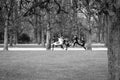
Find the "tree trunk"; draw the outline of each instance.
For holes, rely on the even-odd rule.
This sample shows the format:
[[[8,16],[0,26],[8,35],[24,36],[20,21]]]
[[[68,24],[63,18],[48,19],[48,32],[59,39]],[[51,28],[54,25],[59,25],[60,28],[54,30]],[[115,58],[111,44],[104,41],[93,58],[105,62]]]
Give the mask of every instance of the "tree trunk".
[[[10,46],[13,46],[13,37],[14,36],[10,35]]]
[[[92,41],[92,33],[91,24],[91,20],[90,22],[91,18],[91,15],[88,15],[87,19],[88,17],[88,24],[89,30],[88,35],[87,46],[86,45],[87,49],[88,50],[92,50],[92,45],[91,47]]]
[[[7,51],[8,49],[8,21],[7,19],[5,23],[4,34],[4,50]]]
[[[45,41],[44,34],[44,30],[42,26],[41,35],[41,40],[42,38],[41,42],[42,46],[46,47],[45,46]]]
[[[92,42],[92,36],[91,29],[88,34],[87,44],[86,48],[87,46],[87,50],[92,50],[91,44]]]
[[[101,37],[100,34],[101,36],[100,29],[99,27],[98,31],[97,35],[98,39],[97,42],[99,43],[101,41]],[[101,27],[102,26],[98,26],[100,27]]]
[[[103,16],[102,15],[98,15],[98,22],[97,20],[98,26],[98,34],[97,32],[98,41],[96,42],[100,43],[101,41],[102,35],[101,37],[103,25]]]
[[[101,42],[105,43],[105,29],[103,28],[101,35]]]
[[[37,29],[35,27],[33,33],[33,39],[34,37],[33,42],[34,43],[38,42],[37,41]]]
[[[50,22],[48,26],[47,26],[46,39],[46,48],[47,50],[51,49],[51,35],[50,26]]]
[[[115,6],[115,12],[113,12],[113,14],[109,16],[109,20],[108,18],[109,23],[108,26],[109,24],[108,28],[109,26],[108,31],[108,40],[107,38],[108,42],[108,45],[107,43],[108,49],[108,54],[107,52],[108,56],[108,80],[120,80],[120,0],[115,0],[114,2],[116,3],[111,4]],[[111,3],[111,0],[107,0],[110,1]],[[112,5],[110,4],[109,4],[110,6]]]
[[[40,46],[40,31],[38,27],[37,32],[37,42]]]
[[[109,45],[109,40],[110,32],[109,34],[110,30],[110,27],[112,23],[109,19],[110,19],[107,15],[106,18],[105,22],[106,28],[106,36],[107,34],[106,39],[106,43],[105,43],[108,48]]]
[[[106,30],[105,21],[105,16],[102,16],[102,23],[101,36],[101,42],[105,43],[105,34]]]
[[[18,42],[18,35],[17,30],[14,34],[14,44],[15,46]]]
[[[108,76],[108,80],[120,80],[120,23],[118,22],[114,23],[116,22],[112,23],[112,27],[111,25],[110,30],[109,35],[110,33],[109,38],[108,53],[108,69],[109,75]]]

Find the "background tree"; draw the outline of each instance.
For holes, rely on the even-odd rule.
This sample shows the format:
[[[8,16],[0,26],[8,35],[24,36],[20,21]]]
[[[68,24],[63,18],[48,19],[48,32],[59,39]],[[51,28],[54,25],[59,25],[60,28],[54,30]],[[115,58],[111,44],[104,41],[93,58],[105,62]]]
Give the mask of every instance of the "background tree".
[[[103,15],[101,16],[105,17],[104,22],[105,20],[105,26],[107,29],[107,40],[108,44],[107,42],[108,52],[108,70],[109,74],[108,76],[108,80],[119,80],[120,78],[120,62],[119,64],[120,60],[120,56],[119,52],[120,48],[119,45],[120,47],[119,41],[120,43],[120,23],[119,25],[120,19],[120,1],[118,0],[104,0],[106,1],[98,0],[94,0],[98,3],[99,7],[95,7],[98,9],[98,14]]]
[[[4,0],[6,1],[1,1],[2,5],[3,3],[2,11],[4,12],[3,17],[4,15],[4,23],[5,23],[4,27],[5,25],[4,30],[4,50],[8,50],[8,27],[10,24],[11,14],[12,16],[14,4],[15,3],[14,0],[13,1],[9,0]]]

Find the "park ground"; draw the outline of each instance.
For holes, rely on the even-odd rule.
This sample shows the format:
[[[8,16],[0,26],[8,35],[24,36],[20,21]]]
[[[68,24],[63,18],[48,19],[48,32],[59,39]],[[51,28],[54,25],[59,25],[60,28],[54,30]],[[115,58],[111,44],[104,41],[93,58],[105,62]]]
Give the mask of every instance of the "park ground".
[[[78,50],[77,52],[77,50],[71,51],[73,50],[68,51],[63,50],[59,51],[11,51],[3,52],[5,51],[0,51],[0,80],[107,80],[107,73],[108,75],[107,67],[108,63],[107,58],[107,51],[93,51],[85,50],[87,51],[81,50],[83,51]]]

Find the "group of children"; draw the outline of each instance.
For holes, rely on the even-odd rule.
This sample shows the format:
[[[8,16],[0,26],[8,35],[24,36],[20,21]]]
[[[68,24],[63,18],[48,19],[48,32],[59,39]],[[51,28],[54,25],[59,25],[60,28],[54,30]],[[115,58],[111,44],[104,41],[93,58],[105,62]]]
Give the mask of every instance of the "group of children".
[[[58,39],[58,41],[54,41],[54,45],[58,45],[62,46],[61,48],[63,48],[63,46],[62,47],[63,44],[67,47],[66,48],[71,46],[75,47],[76,44],[79,45],[85,49],[86,49],[85,44],[86,41],[85,41],[83,37],[80,39],[75,35],[73,38],[73,44],[71,45],[69,40],[68,39],[64,39],[63,36],[60,36]]]

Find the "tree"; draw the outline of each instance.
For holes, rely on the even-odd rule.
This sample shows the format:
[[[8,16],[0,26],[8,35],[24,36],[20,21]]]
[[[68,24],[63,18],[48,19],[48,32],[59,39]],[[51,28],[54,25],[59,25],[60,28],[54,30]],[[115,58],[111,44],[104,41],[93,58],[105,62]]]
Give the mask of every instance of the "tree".
[[[55,15],[62,13],[61,12],[67,13],[61,6],[58,1],[59,0],[37,0],[39,1],[36,0],[36,3],[35,3],[31,1],[29,3],[27,2],[28,3],[27,5],[26,3],[27,7],[25,14],[24,12],[24,17],[32,15],[40,15],[38,14],[37,14],[35,9],[39,7],[41,11],[42,10],[45,10],[46,11],[47,19],[48,19],[47,22],[46,30],[47,30],[46,35],[47,39],[46,37],[47,41],[46,39],[47,44],[46,48],[49,49],[50,49],[51,43],[50,39],[51,37],[50,38],[51,30],[51,25],[53,25],[53,22],[50,22],[54,20],[55,19],[51,18],[52,14],[56,14]],[[23,7],[23,3],[21,2],[20,6],[21,4],[21,7]],[[30,3],[32,4],[30,6],[28,5]]]
[[[4,11],[3,17],[4,15],[4,27],[5,25],[4,30],[4,50],[8,50],[8,27],[10,24],[10,19],[12,18],[10,18],[12,14],[14,5],[14,0],[5,0],[0,2],[3,4],[2,9],[3,13]]]
[[[108,12],[107,17],[108,15],[108,20],[109,24],[108,22],[109,28],[108,26],[109,30],[109,32],[108,39],[109,37],[108,41],[109,39],[108,44],[108,67],[109,75],[108,79],[111,80],[120,80],[120,67],[119,69],[120,65],[120,56],[119,51],[120,53],[120,46],[119,48],[120,44],[120,1],[118,0],[113,1],[115,0],[109,0],[105,2],[106,8],[106,9]]]
[[[92,36],[91,38],[92,34],[92,29],[91,22],[91,18],[94,13],[93,14],[92,8],[93,4],[91,3],[94,1],[90,0],[80,0],[79,3],[80,6],[79,7],[80,12],[84,14],[85,15],[87,20],[87,26],[88,32],[87,36],[88,34],[87,39],[88,37],[87,42],[87,46],[86,46],[88,50],[91,50],[92,49],[91,45],[92,41]]]
[[[107,29],[107,38],[108,38],[107,40],[108,44],[107,42],[108,52],[108,70],[109,74],[108,76],[108,80],[120,80],[120,53],[119,55],[120,49],[120,0],[94,0],[95,4],[96,2],[98,6],[93,6],[97,11],[100,16],[105,17],[105,19],[103,21],[105,22],[105,26]],[[89,0],[84,0],[85,1],[89,2]],[[82,0],[80,0],[80,1],[84,1]]]
[[[108,53],[107,51],[108,57],[108,72],[109,72],[108,76],[108,80],[120,80],[120,67],[119,69],[120,65],[120,56],[119,51],[120,53],[120,46],[119,48],[120,44],[120,0],[106,0],[104,1],[100,0],[96,0],[96,2],[100,5],[98,13],[101,15],[104,14],[103,16],[105,16],[105,19],[104,19],[106,26],[105,26],[107,29],[107,39],[108,37],[107,41]]]

